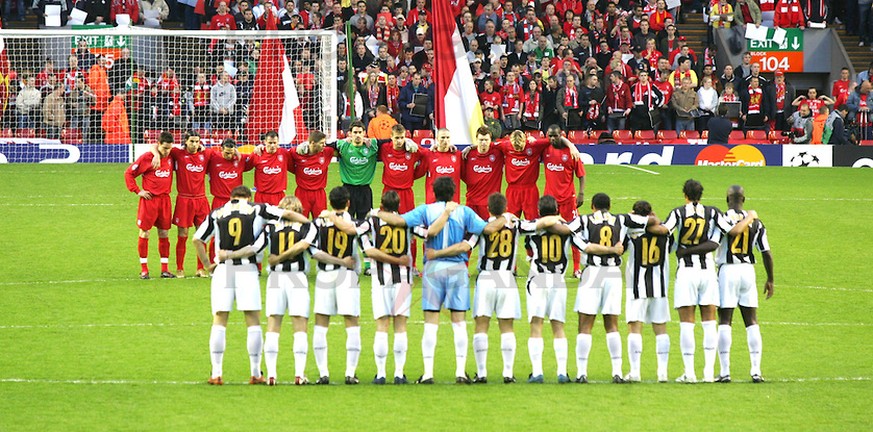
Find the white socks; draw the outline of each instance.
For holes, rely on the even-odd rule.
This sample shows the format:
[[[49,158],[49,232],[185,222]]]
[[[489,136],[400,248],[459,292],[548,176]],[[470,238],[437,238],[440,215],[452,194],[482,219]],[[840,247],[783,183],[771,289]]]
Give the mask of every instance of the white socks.
[[[437,339],[438,325],[436,324],[424,323],[424,331],[421,345],[422,349],[423,362],[424,368],[422,378],[424,380],[433,378],[434,357]]]
[[[528,339],[528,349],[532,367],[532,377],[543,375],[542,355],[543,355],[544,344],[542,338],[534,338],[532,337]]]
[[[706,321],[702,322],[703,333],[704,365],[704,371],[703,375],[705,381],[712,381],[714,378],[714,370],[717,353],[718,343],[718,337],[717,322],[713,320],[714,321]]]
[[[360,327],[358,326],[346,328],[347,337],[346,344],[347,356],[345,377],[353,377],[355,376],[361,350],[361,344]]]
[[[477,376],[481,378],[487,377],[487,365],[488,343],[488,337],[487,333],[475,333],[473,337],[473,347],[475,360],[477,368]]]
[[[730,325],[718,325],[718,356],[720,367],[720,376],[726,376],[730,375],[730,355],[732,343],[732,329]]]
[[[453,322],[452,327],[454,335],[454,341],[456,357],[456,377],[466,377],[466,362],[468,346],[468,337],[466,329],[467,325],[466,321],[462,321],[460,322]]]
[[[637,333],[629,333],[627,337],[628,351],[629,363],[630,367],[629,374],[634,377],[640,377],[640,367],[643,344],[642,335]]]
[[[606,340],[608,351],[610,355],[612,368],[612,376],[622,376],[622,341],[619,332],[611,332],[606,334]]]
[[[248,327],[247,336],[247,345],[250,361],[251,376],[256,377],[261,377],[261,355],[263,346],[262,333],[261,327],[259,326],[252,326]]]
[[[268,378],[277,378],[277,361],[279,349],[279,340],[280,334],[275,332],[268,332],[265,334],[264,349],[264,358],[266,366]]]
[[[590,352],[592,342],[592,338],[590,334],[583,334],[581,333],[577,335],[576,342],[577,373],[577,379],[583,376],[587,376],[588,359]]]
[[[226,329],[224,326],[212,325],[209,344],[212,367],[212,378],[220,377],[222,374],[222,367],[223,359],[226,343]]]
[[[568,344],[566,338],[555,338],[553,341],[553,347],[555,354],[557,366],[557,375],[567,375]]]
[[[668,334],[656,335],[657,370],[658,377],[666,379],[668,372],[668,367],[670,347],[670,338]]]
[[[386,378],[386,368],[388,352],[388,332],[377,332],[375,334],[373,349],[377,371],[376,378]]]
[[[295,377],[303,377],[305,373],[306,362],[308,353],[308,345],[306,332],[295,332],[293,335],[293,350],[295,362]]]
[[[509,378],[514,376],[514,362],[516,350],[516,338],[513,332],[501,333],[501,351],[503,359],[503,376]]]
[[[747,332],[747,339],[750,356],[750,362],[751,366],[750,371],[750,375],[761,375],[762,342],[762,339],[760,331],[760,327],[756,324],[746,328]]]
[[[316,363],[320,377],[329,377],[329,371],[327,357],[328,353],[328,349],[326,335],[329,328],[315,325],[313,332],[313,340],[312,344]]]
[[[689,378],[696,378],[696,374],[694,370],[695,340],[694,329],[695,323],[680,322],[680,350],[682,354],[684,366],[684,375]]]
[[[394,338],[394,346],[393,346],[395,365],[394,377],[403,377],[408,347],[407,332],[395,333]]]

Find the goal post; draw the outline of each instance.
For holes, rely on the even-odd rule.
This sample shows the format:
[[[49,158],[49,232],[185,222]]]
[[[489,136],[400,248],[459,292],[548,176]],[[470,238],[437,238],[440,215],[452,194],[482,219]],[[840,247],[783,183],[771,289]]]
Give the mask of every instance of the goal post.
[[[0,30],[0,139],[59,139],[63,143],[137,144],[155,142],[162,131],[172,132],[177,144],[187,130],[197,131],[203,140],[216,143],[230,137],[242,144],[256,144],[265,131],[278,131],[281,144],[303,142],[312,130],[323,131],[331,140],[337,137],[337,32],[327,31],[172,31],[156,29],[84,26],[76,29],[40,30]]]

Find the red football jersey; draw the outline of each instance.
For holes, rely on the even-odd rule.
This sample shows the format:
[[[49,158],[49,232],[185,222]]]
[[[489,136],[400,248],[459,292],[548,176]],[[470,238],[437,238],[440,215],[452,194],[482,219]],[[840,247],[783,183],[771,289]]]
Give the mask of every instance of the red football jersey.
[[[138,194],[141,190],[145,190],[149,192],[153,195],[167,195],[171,192],[173,181],[173,167],[170,157],[161,158],[160,167],[156,170],[152,168],[153,154],[148,152],[140,156],[125,172],[125,181],[128,189],[132,192]],[[142,176],[142,189],[136,182],[136,177]]]
[[[414,186],[416,164],[421,161],[422,156],[421,152],[409,153],[405,149],[399,150],[394,149],[393,144],[389,142],[382,145],[380,149],[380,158],[384,164],[383,183],[387,188],[398,190],[410,189]]]
[[[170,153],[170,157],[174,164],[174,168],[177,174],[176,188],[180,196],[188,198],[194,198],[205,197],[205,179],[206,171],[212,151],[204,151],[191,154],[187,150],[180,148],[173,148]]]
[[[507,184],[514,186],[536,186],[538,180],[540,169],[540,161],[542,153],[549,145],[549,141],[545,139],[541,139],[532,143],[528,142],[522,151],[515,151],[508,141],[501,141],[495,147],[503,153],[505,160],[504,165]]]
[[[460,186],[462,166],[461,158],[459,152],[437,152],[421,147],[418,150],[421,154],[422,162],[415,170],[415,177],[418,178],[426,174],[427,176],[425,185],[426,191],[426,203],[431,203],[435,202],[435,197],[433,191],[433,183],[436,178],[445,176],[449,176],[454,180],[456,187],[455,194],[453,198],[454,202],[460,202]]]
[[[575,177],[585,177],[584,164],[579,160],[573,159],[568,148],[556,148],[550,145],[543,151],[543,162],[545,166],[545,186],[544,195],[552,195],[559,203],[566,202],[576,197]]]
[[[334,155],[334,149],[330,147],[325,147],[322,151],[313,155],[303,155],[299,154],[294,150],[289,151],[292,163],[291,171],[295,174],[297,187],[306,190],[310,190],[314,191],[326,189],[328,168]]]
[[[251,161],[251,165],[255,170],[254,181],[257,191],[263,193],[284,193],[287,187],[288,179],[287,173],[291,160],[288,149],[278,148],[276,152],[271,154],[265,151],[258,155],[252,155]]]
[[[463,162],[462,178],[467,185],[466,205],[488,205],[488,196],[501,190],[503,176],[504,154],[492,145],[486,153],[482,154],[475,148],[468,153],[467,157]]]
[[[251,170],[250,155],[244,155],[239,159],[236,158],[229,161],[223,158],[218,150],[209,150],[215,152],[210,158],[207,168],[207,172],[209,176],[210,190],[211,194],[215,197],[229,199],[232,189],[243,184],[243,172]]]
[[[837,107],[846,103],[848,99],[849,93],[849,87],[850,81],[838,80],[834,82],[832,92],[832,96],[835,100],[834,106]]]

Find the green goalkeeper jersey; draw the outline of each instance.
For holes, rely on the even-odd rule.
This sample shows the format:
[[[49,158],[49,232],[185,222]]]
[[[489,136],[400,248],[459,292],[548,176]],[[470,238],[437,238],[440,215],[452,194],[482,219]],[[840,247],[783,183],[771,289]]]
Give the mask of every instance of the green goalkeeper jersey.
[[[351,141],[343,140],[338,140],[336,146],[339,153],[339,163],[341,180],[344,184],[355,185],[370,185],[374,177],[379,149],[377,140],[373,139],[365,139],[363,145],[359,146],[355,146]]]

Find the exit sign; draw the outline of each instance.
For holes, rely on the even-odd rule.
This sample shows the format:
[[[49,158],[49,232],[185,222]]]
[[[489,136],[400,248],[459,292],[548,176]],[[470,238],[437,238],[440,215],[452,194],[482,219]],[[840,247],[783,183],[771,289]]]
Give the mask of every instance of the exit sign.
[[[803,30],[797,29],[785,29],[786,35],[782,43],[778,43],[772,40],[773,29],[768,30],[768,40],[763,41],[753,40],[751,39],[747,40],[747,47],[749,51],[803,51]]]
[[[782,42],[778,43],[772,40],[774,29],[768,29],[768,40],[762,41],[747,39],[747,47],[752,57],[752,62],[760,64],[762,72],[774,72],[778,70],[789,72],[803,72],[803,30],[797,29],[786,29],[786,35]]]

